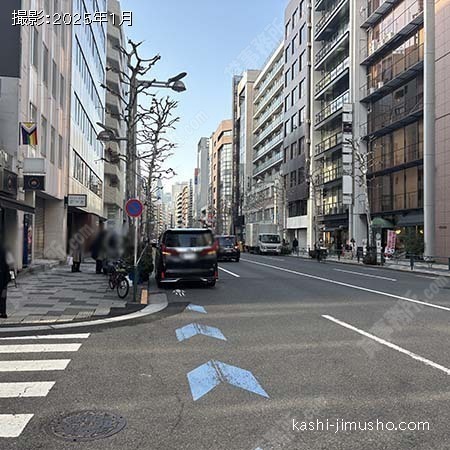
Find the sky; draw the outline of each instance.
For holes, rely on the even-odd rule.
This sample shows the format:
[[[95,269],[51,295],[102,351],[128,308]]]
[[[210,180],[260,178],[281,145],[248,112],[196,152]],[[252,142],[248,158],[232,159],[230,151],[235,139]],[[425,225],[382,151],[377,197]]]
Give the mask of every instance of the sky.
[[[142,56],[148,58],[160,53],[161,59],[148,75],[149,79],[165,80],[181,72],[187,72],[188,76],[183,80],[187,87],[187,92],[179,93],[162,90],[159,95],[169,95],[180,103],[175,114],[181,118],[171,137],[178,145],[174,155],[168,160],[167,166],[173,168],[178,175],[164,185],[168,192],[173,181],[184,181],[193,178],[196,165],[197,143],[202,136],[209,137],[223,119],[232,119],[232,75],[241,73],[246,69],[260,69],[271,53],[281,41],[283,36],[283,17],[287,0],[190,0],[121,0],[122,11],[133,11],[133,25],[125,28],[126,35],[134,41],[144,41],[141,47]]]

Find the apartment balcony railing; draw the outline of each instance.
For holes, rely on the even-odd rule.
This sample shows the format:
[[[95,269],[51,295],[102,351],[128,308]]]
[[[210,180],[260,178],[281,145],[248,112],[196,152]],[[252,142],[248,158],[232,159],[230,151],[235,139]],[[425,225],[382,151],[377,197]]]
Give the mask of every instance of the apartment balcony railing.
[[[375,152],[373,156],[373,162],[370,168],[370,173],[373,174],[377,173],[401,166],[406,165],[423,160],[423,142],[418,142],[391,152],[383,152],[379,155]]]
[[[282,152],[279,152],[261,164],[253,168],[253,176],[256,176],[260,174],[271,167],[277,164],[282,162],[283,158]]]
[[[367,6],[362,9],[362,18],[363,22],[361,26],[365,28],[372,26],[378,21],[380,17],[386,13],[393,6],[401,0],[367,0]]]
[[[256,102],[262,94],[268,85],[272,82],[274,77],[283,66],[284,68],[284,58],[280,59],[280,60],[266,76],[266,77],[265,81],[258,86],[258,92],[255,97],[254,101]]]
[[[362,64],[369,64],[374,61],[375,58],[382,53],[389,47],[390,47],[412,33],[412,31],[422,24],[424,19],[423,14],[423,0],[418,0],[405,10],[391,21],[384,24],[381,30],[379,30],[379,38],[368,41],[367,46],[362,48],[361,53]]]
[[[315,10],[318,11],[322,10],[324,6],[325,2],[325,0],[315,0],[314,7]]]
[[[334,215],[345,214],[348,207],[348,206],[338,202],[336,203],[332,203],[319,205],[317,208],[317,214],[323,216]]]
[[[347,57],[333,68],[333,69],[328,72],[316,83],[315,88],[315,95],[319,94],[324,88],[330,85],[342,75],[346,71],[349,69],[349,65],[350,59]]]
[[[319,155],[329,149],[338,145],[342,144],[343,140],[343,132],[339,132],[333,135],[332,135],[315,145],[315,156]]]
[[[337,0],[329,5],[327,9],[317,23],[315,29],[315,39],[318,40],[318,39],[326,29],[330,26],[330,22],[337,16],[339,11],[349,0]]]
[[[272,139],[257,151],[254,155],[253,162],[255,162],[261,158],[278,145],[282,143],[283,142],[284,134],[285,133],[281,132],[278,134]]]
[[[264,113],[259,119],[255,121],[254,126],[254,128],[255,133],[273,113],[283,105],[283,99],[281,95],[278,98],[274,99],[272,104]]]
[[[409,79],[414,77],[423,68],[424,54],[424,43],[418,46],[407,49],[405,56],[394,55],[395,59],[391,64],[383,68],[382,72],[373,77],[369,74],[367,84],[361,88],[361,96],[363,101],[372,101],[385,95],[404,83]]]
[[[327,104],[322,110],[316,113],[315,120],[315,124],[316,126],[327,119],[334,114],[343,108],[344,103],[349,103],[350,99],[350,94],[348,90],[341,95],[332,101]]]
[[[266,106],[269,101],[280,88],[284,85],[284,81],[283,78],[280,78],[269,91],[265,92],[267,93],[259,99],[258,104],[256,108],[254,113],[254,117],[257,117],[259,114]]]
[[[378,197],[376,194],[372,195],[371,206],[372,213],[389,212],[394,211],[415,209],[419,209],[423,208],[423,190],[412,192],[407,192],[393,195],[389,194],[385,194]]]
[[[407,125],[415,120],[423,114],[423,92],[417,95],[400,102],[395,102],[391,105],[385,105],[381,108],[378,108],[368,115],[368,123],[361,125],[361,133],[365,136],[375,136],[385,134],[401,126]]]
[[[263,130],[261,134],[257,135],[254,135],[254,143],[253,147],[255,148],[266,138],[275,130],[283,125],[283,117],[281,113],[280,115],[276,116],[269,126],[267,128]]]
[[[349,27],[348,23],[347,23],[337,31],[318,51],[315,56],[315,69],[319,70],[320,66],[325,60],[330,53],[338,46],[338,44],[348,37]]]
[[[324,184],[329,183],[338,179],[342,178],[343,172],[342,166],[340,165],[324,170],[319,176],[319,182],[320,184]]]

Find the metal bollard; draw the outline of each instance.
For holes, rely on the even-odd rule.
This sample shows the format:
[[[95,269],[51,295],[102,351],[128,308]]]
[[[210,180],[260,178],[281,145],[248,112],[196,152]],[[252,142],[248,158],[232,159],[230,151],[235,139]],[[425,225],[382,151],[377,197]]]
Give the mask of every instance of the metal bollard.
[[[414,270],[414,256],[410,256],[410,266],[411,270]]]

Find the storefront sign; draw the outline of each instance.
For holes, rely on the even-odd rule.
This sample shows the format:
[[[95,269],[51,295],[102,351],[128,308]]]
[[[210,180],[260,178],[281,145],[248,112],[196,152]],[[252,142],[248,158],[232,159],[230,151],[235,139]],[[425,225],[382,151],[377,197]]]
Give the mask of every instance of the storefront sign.
[[[69,207],[87,207],[87,195],[83,194],[69,194],[68,197],[68,201],[67,203]]]

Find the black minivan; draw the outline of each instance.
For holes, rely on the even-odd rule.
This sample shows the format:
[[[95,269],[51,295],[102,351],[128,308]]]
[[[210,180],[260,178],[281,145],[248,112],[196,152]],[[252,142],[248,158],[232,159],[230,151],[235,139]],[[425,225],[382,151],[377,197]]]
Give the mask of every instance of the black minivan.
[[[161,287],[166,284],[189,281],[201,281],[211,287],[215,286],[218,276],[217,253],[218,248],[211,229],[195,228],[179,228],[166,230],[161,236],[157,248],[155,260],[155,276],[158,286]]]
[[[216,236],[216,240],[218,245],[218,261],[235,260],[233,261],[239,262],[240,256],[240,251],[239,246],[237,242],[236,236],[232,235],[219,235],[221,236]]]

